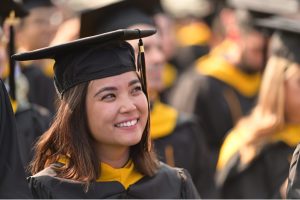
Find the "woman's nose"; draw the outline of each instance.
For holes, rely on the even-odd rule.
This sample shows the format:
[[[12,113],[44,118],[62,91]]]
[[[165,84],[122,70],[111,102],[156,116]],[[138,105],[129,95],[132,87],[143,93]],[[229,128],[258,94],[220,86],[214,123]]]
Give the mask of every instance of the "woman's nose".
[[[137,109],[137,108],[135,104],[131,99],[127,98],[125,99],[123,99],[122,102],[120,109],[121,114],[122,113],[126,113],[131,112]]]

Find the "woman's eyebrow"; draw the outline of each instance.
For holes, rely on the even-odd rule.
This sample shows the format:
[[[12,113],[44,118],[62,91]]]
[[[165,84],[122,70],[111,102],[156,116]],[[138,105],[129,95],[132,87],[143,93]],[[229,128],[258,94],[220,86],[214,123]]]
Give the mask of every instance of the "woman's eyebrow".
[[[128,83],[128,86],[131,86],[137,83],[140,83],[140,80],[139,79],[135,79],[131,81]]]
[[[99,94],[106,91],[115,91],[118,89],[115,87],[105,87],[103,88],[102,88],[96,92],[97,93],[93,96],[95,97]]]
[[[96,92],[97,93],[93,96],[95,97],[99,94],[106,91],[115,91],[118,89],[115,87],[105,87],[103,88],[102,88]],[[131,86],[135,84],[140,83],[140,80],[139,79],[135,79],[131,81],[128,83],[128,86]]]

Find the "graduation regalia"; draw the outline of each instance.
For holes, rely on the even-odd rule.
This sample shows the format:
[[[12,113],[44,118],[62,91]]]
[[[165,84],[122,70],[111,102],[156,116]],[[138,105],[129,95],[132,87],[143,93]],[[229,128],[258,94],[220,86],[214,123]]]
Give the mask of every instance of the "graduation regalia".
[[[196,64],[196,71],[202,78],[199,84],[199,89],[197,93],[195,108],[194,113],[199,117],[199,121],[201,125],[208,134],[206,136],[209,146],[213,148],[213,150],[218,150],[223,142],[225,134],[231,129],[240,118],[249,112],[255,103],[259,88],[261,77],[259,73],[253,74],[247,74],[224,60],[220,56],[214,55],[210,55],[199,60]]]
[[[50,111],[53,116],[56,110],[55,107],[55,101],[57,97],[52,79],[46,76],[42,71],[40,66],[32,65],[27,65],[21,64],[22,73],[25,75],[28,80],[29,84],[28,101],[35,104],[42,106],[46,108]]]
[[[230,43],[224,41],[220,46],[215,49],[208,55],[201,58],[195,63],[195,67],[186,72],[181,78],[177,87],[173,92],[172,106],[173,105],[181,111],[193,113],[198,117],[198,122],[203,129],[205,134],[205,138],[209,147],[212,151],[212,159],[213,163],[216,163],[219,150],[226,134],[235,124],[239,118],[248,113],[255,103],[261,78],[259,74],[254,74],[250,75],[243,72],[223,59],[220,53],[226,49],[230,48]],[[188,90],[185,88],[191,88]]]
[[[30,102],[44,107],[48,109],[53,116],[56,111],[55,105],[55,101],[57,97],[54,86],[52,78],[45,75],[40,64],[29,62],[21,62],[20,65],[22,73],[25,75],[29,83],[28,100]],[[42,8],[50,8],[54,6],[50,0],[41,0],[43,1],[35,0],[23,0],[23,5],[29,12],[32,10]],[[25,24],[35,23],[33,22],[29,21]]]
[[[18,141],[17,137],[15,120],[10,101],[2,80],[0,80],[0,111],[0,155],[1,159],[0,170],[0,198],[32,198],[26,182],[24,170],[19,154]]]
[[[151,115],[150,134],[153,141],[154,147],[159,159],[171,166],[183,168],[189,172],[202,198],[216,198],[217,196],[214,183],[213,172],[210,165],[208,151],[206,144],[203,138],[204,134],[200,127],[197,126],[195,119],[190,116],[178,113],[175,109],[170,106],[163,103],[157,100],[152,104]]]
[[[118,75],[129,72],[140,72],[142,89],[147,96],[147,91],[143,47],[141,38],[152,35],[157,31],[153,30],[121,30],[114,31],[81,39],[71,42],[30,52],[14,55],[13,58],[20,60],[25,60],[47,58],[55,58],[54,70],[55,74],[55,83],[57,90],[62,98],[67,90],[81,83]],[[58,169],[63,170],[56,161],[61,162],[56,158],[51,165],[46,168],[39,173],[29,178],[31,189],[35,197],[42,198],[145,198],[199,198],[198,193],[190,177],[188,172],[161,164],[156,168],[153,167],[153,175],[142,174],[136,169],[131,161],[122,168],[114,169],[101,163],[100,176],[96,181],[92,181],[88,189],[80,182],[76,178],[64,179],[60,173],[56,174]],[[133,146],[129,147],[129,150],[136,148],[141,148],[144,154],[151,150],[148,147],[148,131],[146,131],[140,142]],[[136,66],[135,61],[134,51],[131,45],[124,40],[139,39],[140,49],[138,66]],[[159,162],[153,158],[153,163]],[[64,156],[70,156],[67,152]],[[65,151],[65,146],[61,151]],[[70,166],[66,163],[65,167]],[[130,154],[131,158],[135,156]]]
[[[3,82],[0,79],[0,156],[1,160],[0,165],[0,198],[32,198],[30,191],[26,182],[24,169],[20,157],[18,143],[18,138],[16,128],[16,123],[11,103],[7,92]],[[10,30],[10,53],[13,52],[13,23],[14,17],[23,17],[28,14],[26,10],[18,4],[11,0],[0,0],[0,30],[4,22],[8,16],[11,16],[11,23],[9,28]],[[14,83],[13,77],[9,83]]]
[[[218,165],[217,182],[218,188],[219,186],[221,198],[246,199],[257,198],[263,199],[276,198],[282,198],[280,191],[282,186],[288,175],[291,158],[296,145],[300,142],[299,134],[300,130],[300,125],[287,125],[283,130],[273,135],[269,144],[263,146],[260,150],[256,151],[252,159],[247,162],[241,162],[241,155],[239,151],[241,143],[246,135],[246,133],[243,137],[242,133],[232,131],[227,137],[221,149]]]
[[[136,182],[131,185],[126,189],[122,183],[113,180],[109,181],[93,182],[86,193],[82,183],[59,178],[55,176],[56,174],[52,167],[47,168],[36,175],[29,178],[29,183],[32,191],[35,198],[56,198],[60,199],[75,198],[83,198],[81,199],[90,198],[96,199],[113,198],[115,199],[120,198],[134,198],[138,199],[140,198],[153,199],[166,198],[170,199],[187,198],[199,198],[199,197],[192,183],[192,181],[188,173],[181,169],[171,168],[166,165],[161,163],[160,167],[156,174],[152,177],[144,176]]]
[[[35,143],[42,134],[49,128],[52,118],[48,110],[40,106],[33,104],[28,104],[28,105],[17,108],[15,115],[16,120],[17,132],[19,140],[18,140],[20,152],[21,159],[24,166],[26,169],[32,159],[34,154],[33,149]],[[31,174],[26,174],[29,175]]]

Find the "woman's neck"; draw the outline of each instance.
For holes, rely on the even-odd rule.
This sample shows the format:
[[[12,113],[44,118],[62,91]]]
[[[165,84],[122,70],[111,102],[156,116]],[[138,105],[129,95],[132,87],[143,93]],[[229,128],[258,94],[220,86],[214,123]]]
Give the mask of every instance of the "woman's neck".
[[[129,159],[129,149],[128,147],[120,148],[113,148],[115,147],[108,148],[106,147],[105,149],[103,148],[97,150],[97,154],[99,159],[103,162],[109,165],[114,168],[121,168],[124,166],[125,166]]]

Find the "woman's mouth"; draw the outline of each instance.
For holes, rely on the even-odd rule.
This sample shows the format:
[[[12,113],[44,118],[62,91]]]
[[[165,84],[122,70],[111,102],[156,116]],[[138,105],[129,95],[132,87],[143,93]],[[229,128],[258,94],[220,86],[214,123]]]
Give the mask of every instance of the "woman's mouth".
[[[117,124],[115,124],[115,126],[120,128],[125,127],[130,127],[136,125],[138,121],[138,119],[134,119],[134,120],[125,121]]]

